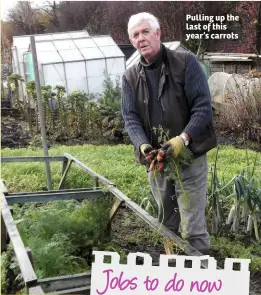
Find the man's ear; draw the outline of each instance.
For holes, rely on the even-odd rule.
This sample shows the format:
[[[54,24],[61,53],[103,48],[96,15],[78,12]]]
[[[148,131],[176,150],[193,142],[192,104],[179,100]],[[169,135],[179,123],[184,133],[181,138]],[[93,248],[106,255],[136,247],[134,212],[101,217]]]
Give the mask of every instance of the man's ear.
[[[157,38],[158,36],[160,39],[161,35],[161,31],[159,27],[156,31]]]

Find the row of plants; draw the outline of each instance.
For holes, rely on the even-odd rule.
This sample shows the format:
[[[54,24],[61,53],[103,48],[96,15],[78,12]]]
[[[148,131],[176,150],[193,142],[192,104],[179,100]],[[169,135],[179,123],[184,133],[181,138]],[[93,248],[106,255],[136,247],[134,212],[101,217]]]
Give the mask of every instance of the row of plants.
[[[74,91],[68,96],[64,86],[57,85],[53,87],[49,85],[45,86],[41,86],[41,94],[45,119],[47,136],[50,140],[61,141],[74,138],[91,139],[103,138],[104,133],[107,131],[104,127],[102,123],[105,117],[109,117],[113,122],[111,128],[111,133],[115,134],[122,131],[123,127],[121,122],[120,111],[120,102],[121,90],[119,84],[120,82],[118,77],[115,85],[108,75],[105,75],[105,79],[103,83],[103,93],[99,95],[89,94],[82,91]],[[19,81],[23,81],[22,77],[16,74],[12,74],[8,79],[8,85],[13,94],[13,106],[16,107],[23,113],[24,117],[28,122],[29,130],[32,136],[40,134],[40,130],[39,117],[36,88],[34,81],[29,81],[26,85],[26,89],[28,100],[21,101],[19,98]]]
[[[227,181],[218,171],[217,167],[218,163],[218,154],[219,148],[217,148],[215,161],[210,170],[210,179],[208,199],[208,220],[211,225],[211,233],[217,236],[223,236],[229,233],[234,233],[235,235],[250,236],[248,237],[255,236],[256,241],[260,241],[261,209],[261,165],[260,161],[261,157],[260,153],[256,153],[250,164],[249,155],[247,149],[245,152],[245,166],[235,174],[231,175]]]

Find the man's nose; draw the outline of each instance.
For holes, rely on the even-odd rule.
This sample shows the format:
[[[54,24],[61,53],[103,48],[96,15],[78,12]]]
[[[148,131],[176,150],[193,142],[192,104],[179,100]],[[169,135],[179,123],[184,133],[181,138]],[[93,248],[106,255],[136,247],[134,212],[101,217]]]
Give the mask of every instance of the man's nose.
[[[143,41],[144,41],[144,34],[140,33],[142,34],[139,34],[138,41],[139,43]]]

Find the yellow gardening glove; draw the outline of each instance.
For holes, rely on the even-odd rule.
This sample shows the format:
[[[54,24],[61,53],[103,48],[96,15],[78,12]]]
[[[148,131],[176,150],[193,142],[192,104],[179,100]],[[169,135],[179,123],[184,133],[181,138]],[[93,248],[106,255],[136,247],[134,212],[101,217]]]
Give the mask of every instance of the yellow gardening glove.
[[[162,149],[166,149],[167,150],[166,154],[169,156],[174,157],[172,158],[177,158],[180,153],[184,147],[184,143],[183,139],[179,136],[177,136],[169,140],[166,144],[162,146]]]
[[[151,145],[149,144],[141,144],[140,149],[141,153],[146,157],[148,156],[149,152],[153,149]]]

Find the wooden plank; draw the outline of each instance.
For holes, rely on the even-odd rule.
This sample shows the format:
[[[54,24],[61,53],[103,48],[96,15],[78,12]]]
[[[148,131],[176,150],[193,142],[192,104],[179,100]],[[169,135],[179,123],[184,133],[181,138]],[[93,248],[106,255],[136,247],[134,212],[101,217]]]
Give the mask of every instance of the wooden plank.
[[[63,291],[58,291],[51,293],[48,294],[72,294],[76,295],[74,294],[81,295],[90,295],[90,286],[86,287],[83,287],[71,289],[61,290]]]
[[[89,273],[86,273],[71,275],[55,277],[43,279],[39,279],[38,282],[46,294],[47,293],[57,291],[82,287],[90,286],[91,282],[91,272],[87,272]]]
[[[11,241],[13,245],[13,247],[19,266],[25,283],[27,287],[35,286],[37,282],[37,278],[26,251],[22,240],[18,231],[15,223],[11,214],[6,198],[2,192],[2,212],[3,220],[5,225]]]
[[[85,171],[90,174],[90,175],[95,176],[101,181],[105,184],[110,185],[114,185],[114,184],[104,177],[98,174],[84,164],[76,158],[71,155],[67,153],[66,153],[63,155],[69,159],[73,160],[76,165],[80,167]]]
[[[1,159],[2,163],[6,163],[23,162],[42,162],[49,161],[47,162],[54,161],[63,161],[64,159],[64,157],[62,156],[51,156],[47,157],[43,156],[25,156],[23,157],[1,157]]]
[[[67,193],[74,192],[87,191],[91,191],[94,189],[92,188],[76,188],[72,189],[68,189],[56,190],[44,191],[28,192],[11,193],[8,194],[8,196],[12,196],[29,195],[27,196],[34,195],[40,195],[48,193],[52,193],[69,192]],[[102,189],[100,188],[99,188],[97,189]]]
[[[41,287],[42,286],[36,286],[34,287],[30,287],[28,290],[28,294],[31,295],[43,295],[44,293]]]
[[[92,197],[99,197],[104,196],[104,192],[101,190],[87,190],[89,191],[68,192],[59,192],[51,193],[47,192],[44,194],[36,194],[28,195],[8,196],[6,198],[7,202],[9,205],[17,203],[20,204],[28,202],[46,202],[58,200],[63,200],[82,199],[86,199]]]
[[[66,167],[61,179],[59,185],[58,184],[58,189],[62,189],[64,188],[64,184],[66,179],[66,177],[68,173],[70,168],[73,161],[71,160],[69,160]]]

